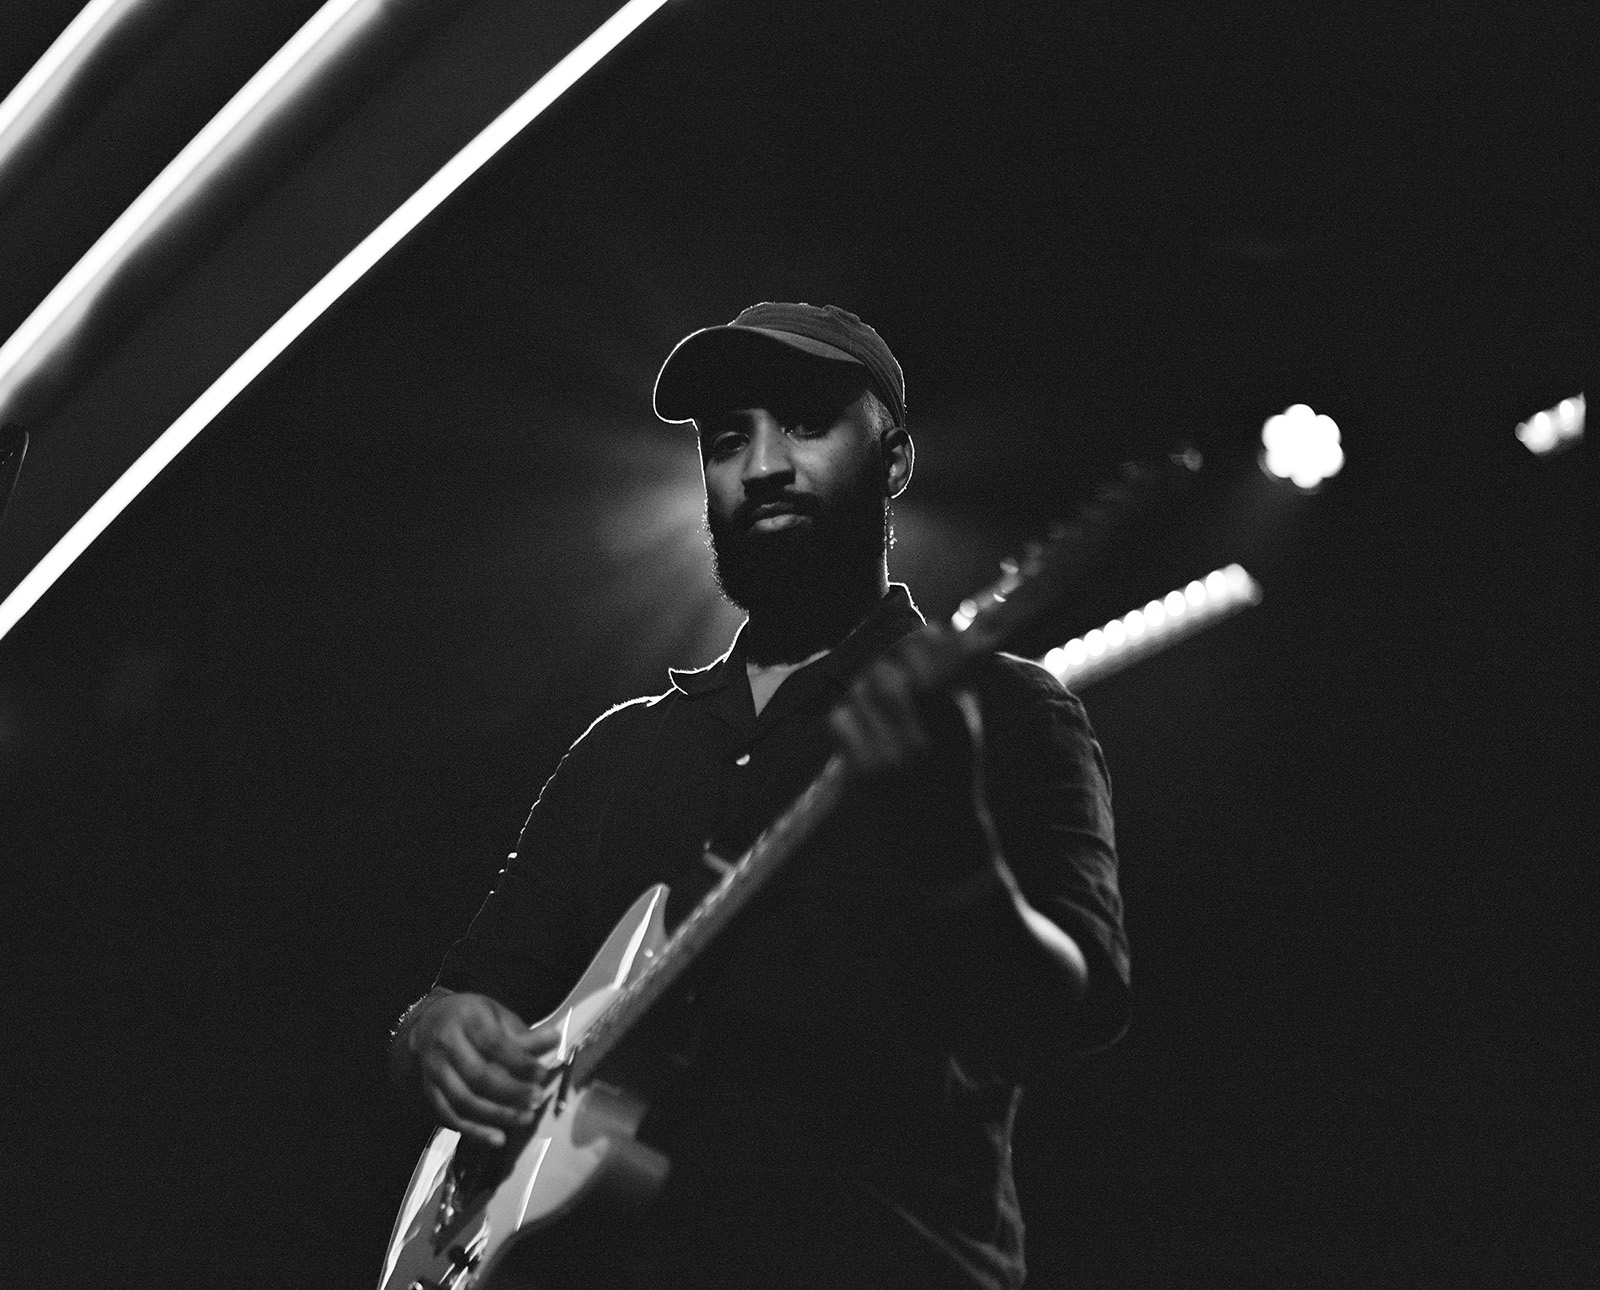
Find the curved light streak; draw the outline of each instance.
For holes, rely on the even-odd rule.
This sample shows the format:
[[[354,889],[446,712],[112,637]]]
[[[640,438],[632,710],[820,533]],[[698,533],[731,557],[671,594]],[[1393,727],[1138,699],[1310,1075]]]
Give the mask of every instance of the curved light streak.
[[[298,336],[443,201],[662,5],[666,0],[629,0],[478,134],[354,248],[236,359],[169,427],[86,512],[0,604],[1,639],[100,533],[196,436]],[[359,7],[372,5],[376,0],[332,0],[307,27],[319,24],[312,37],[303,29],[251,82],[252,86],[293,49],[275,76],[286,76],[318,38]],[[279,83],[258,86],[222,133],[236,124]],[[7,358],[14,364],[13,339],[0,349],[0,398],[8,375]],[[146,204],[149,190],[134,204],[154,216],[167,194]],[[58,317],[72,303],[64,296],[56,307]],[[87,286],[98,270],[90,268],[82,279]]]
[[[126,21],[151,6],[151,0],[90,0],[0,103],[0,181],[13,156],[23,146],[43,118],[62,100],[80,71]]]

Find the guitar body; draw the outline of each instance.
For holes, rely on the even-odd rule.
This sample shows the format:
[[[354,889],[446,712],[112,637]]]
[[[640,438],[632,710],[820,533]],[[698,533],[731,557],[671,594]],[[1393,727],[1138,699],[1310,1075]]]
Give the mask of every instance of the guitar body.
[[[659,884],[645,892],[613,930],[569,997],[545,1020],[561,1026],[563,1043],[543,1060],[555,1074],[539,1116],[529,1129],[510,1135],[503,1149],[489,1148],[446,1128],[437,1131],[413,1172],[389,1244],[379,1290],[467,1290],[485,1284],[513,1244],[582,1206],[586,1214],[609,1203],[625,1207],[645,1203],[666,1177],[667,1159],[633,1138],[646,1107],[642,1100],[596,1077],[574,1087],[568,1076],[570,1054],[619,994],[656,956],[667,939],[664,924],[667,888]]]

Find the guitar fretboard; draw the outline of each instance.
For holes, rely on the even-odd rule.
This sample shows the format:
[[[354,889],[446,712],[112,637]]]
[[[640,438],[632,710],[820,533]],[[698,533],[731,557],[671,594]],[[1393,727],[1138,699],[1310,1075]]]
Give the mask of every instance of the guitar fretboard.
[[[748,902],[833,812],[845,792],[848,778],[844,759],[836,754],[798,798],[752,845],[676,929],[650,963],[620,993],[601,1018],[590,1027],[572,1057],[573,1080],[580,1085]]]

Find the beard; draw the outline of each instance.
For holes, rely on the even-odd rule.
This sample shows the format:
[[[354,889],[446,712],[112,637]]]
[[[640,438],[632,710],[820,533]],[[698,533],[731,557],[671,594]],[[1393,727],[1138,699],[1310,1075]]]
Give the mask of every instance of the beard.
[[[778,624],[830,620],[857,609],[866,595],[877,595],[879,570],[892,538],[887,499],[881,485],[882,467],[879,453],[864,454],[862,467],[844,490],[827,499],[812,495],[798,500],[804,522],[767,534],[750,529],[747,511],[769,497],[748,501],[729,519],[716,515],[708,505],[706,515],[716,581],[725,597],[757,619]]]

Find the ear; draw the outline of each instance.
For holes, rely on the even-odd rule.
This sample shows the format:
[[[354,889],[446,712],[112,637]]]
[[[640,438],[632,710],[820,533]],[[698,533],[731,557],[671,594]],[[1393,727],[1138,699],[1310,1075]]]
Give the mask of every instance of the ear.
[[[886,431],[883,436],[881,449],[884,462],[886,495],[892,500],[904,492],[910,481],[914,465],[914,446],[907,430],[903,427],[895,426]]]

